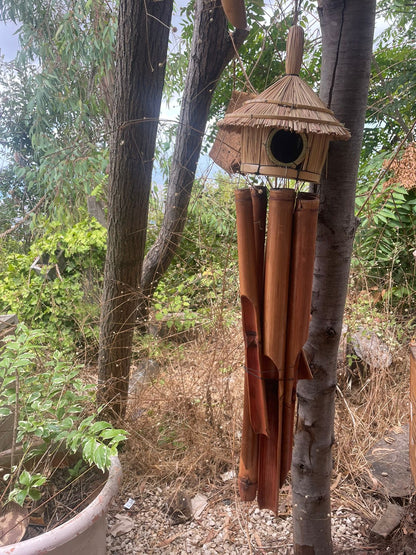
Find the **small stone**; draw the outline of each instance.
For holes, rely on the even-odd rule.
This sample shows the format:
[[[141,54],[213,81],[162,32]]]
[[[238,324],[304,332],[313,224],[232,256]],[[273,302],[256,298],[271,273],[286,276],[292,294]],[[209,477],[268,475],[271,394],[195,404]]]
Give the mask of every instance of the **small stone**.
[[[404,508],[396,504],[388,503],[385,513],[383,515],[377,522],[371,530],[372,534],[386,538],[399,526],[402,517],[404,513]]]
[[[174,524],[179,524],[185,522],[191,518],[192,514],[191,500],[185,491],[179,490],[171,496],[168,499],[165,505],[166,511],[171,518]]]

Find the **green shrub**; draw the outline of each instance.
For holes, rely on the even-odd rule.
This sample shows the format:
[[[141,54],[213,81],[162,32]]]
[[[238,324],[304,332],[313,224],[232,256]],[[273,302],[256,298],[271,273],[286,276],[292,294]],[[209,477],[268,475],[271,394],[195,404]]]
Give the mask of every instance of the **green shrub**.
[[[408,311],[414,304],[416,286],[415,261],[412,253],[415,249],[416,225],[416,191],[406,189],[398,184],[381,182],[370,195],[368,183],[377,178],[373,166],[380,167],[380,157],[365,166],[358,186],[357,209],[361,222],[357,231],[352,268],[357,287],[364,289],[376,288],[382,294],[381,298],[391,306],[399,306]]]
[[[14,412],[17,426],[11,448],[17,444],[22,446],[23,456],[20,460],[12,461],[12,467],[9,473],[2,477],[7,484],[8,494],[7,500],[13,500],[22,505],[27,498],[37,501],[42,496],[41,488],[45,483],[51,470],[49,460],[58,450],[73,453],[79,452],[83,460],[90,465],[94,464],[103,471],[110,466],[110,457],[117,454],[118,445],[126,439],[126,434],[123,430],[115,429],[107,422],[99,420],[95,405],[94,391],[95,387],[82,381],[79,376],[80,366],[73,366],[60,351],[50,351],[42,342],[44,335],[43,330],[31,330],[23,324],[19,324],[14,335],[7,337],[0,358],[0,417],[5,417]],[[31,473],[25,468],[26,462],[41,455],[42,462],[36,465],[37,473]]]
[[[162,319],[173,313],[180,313],[185,328],[192,326],[194,322],[203,320],[219,307],[224,308],[235,307],[238,300],[238,275],[236,229],[234,202],[234,194],[235,184],[219,175],[215,182],[204,182],[196,185],[190,203],[187,221],[182,240],[170,268],[160,282],[154,295],[156,314],[156,318]],[[158,217],[156,213],[151,218],[157,222]],[[176,328],[179,322],[175,322]]]
[[[0,313],[12,312],[17,314],[20,321],[43,331],[51,346],[55,346],[61,349],[78,349],[95,343],[98,335],[97,323],[99,316],[99,289],[101,284],[106,245],[106,231],[96,222],[90,219],[79,222],[69,229],[61,230],[58,224],[52,225],[44,236],[34,241],[27,254],[11,252],[5,255],[0,263]],[[38,273],[33,267],[33,263],[38,259]]]

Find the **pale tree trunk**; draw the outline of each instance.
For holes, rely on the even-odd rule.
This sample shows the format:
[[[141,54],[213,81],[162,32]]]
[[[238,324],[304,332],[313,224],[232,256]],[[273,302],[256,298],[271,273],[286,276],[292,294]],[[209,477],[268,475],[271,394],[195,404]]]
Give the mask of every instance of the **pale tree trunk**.
[[[133,331],[135,325],[139,278],[141,274],[145,245],[149,199],[157,128],[163,87],[173,0],[150,1],[138,0],[120,0],[114,85],[114,106],[112,132],[110,144],[110,168],[108,202],[108,245],[105,266],[100,328],[98,402],[107,404],[115,414],[123,415],[127,393]]]
[[[351,141],[331,143],[326,172],[319,189],[321,202],[319,215],[312,304],[312,318],[306,347],[314,379],[298,383],[298,419],[292,465],[293,509],[295,554],[332,554],[330,487],[332,468],[331,448],[334,442],[334,421],[337,353],[340,340],[354,236],[357,225],[354,213],[356,183],[367,102],[375,16],[375,0],[321,0],[319,4],[323,46],[321,80],[321,97],[351,132]]]
[[[141,284],[145,299],[149,299],[156,287],[159,280],[167,270],[181,240],[186,220],[188,206],[195,177],[195,173],[200,154],[201,147],[213,95],[219,79],[228,62],[232,59],[248,34],[247,30],[236,30],[232,36],[228,33],[225,15],[219,0],[197,0],[195,6],[194,28],[189,63],[182,100],[178,128],[169,178],[166,206],[163,222],[158,237],[145,258]]]

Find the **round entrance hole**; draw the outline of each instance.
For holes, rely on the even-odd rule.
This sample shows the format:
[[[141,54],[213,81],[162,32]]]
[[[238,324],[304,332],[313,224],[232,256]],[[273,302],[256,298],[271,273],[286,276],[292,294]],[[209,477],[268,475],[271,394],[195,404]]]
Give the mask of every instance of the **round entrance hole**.
[[[278,130],[273,130],[268,137],[266,148],[270,159],[275,163],[282,166],[296,167],[304,158],[306,153],[307,141],[305,135],[287,130],[280,129]]]

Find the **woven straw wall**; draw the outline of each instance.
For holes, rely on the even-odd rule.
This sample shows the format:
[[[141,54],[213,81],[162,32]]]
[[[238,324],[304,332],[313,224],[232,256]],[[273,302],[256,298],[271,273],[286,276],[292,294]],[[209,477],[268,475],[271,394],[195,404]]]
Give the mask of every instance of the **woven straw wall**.
[[[241,148],[241,173],[254,173],[292,179],[302,180],[319,183],[322,170],[327,154],[329,143],[329,137],[325,135],[321,135],[307,134],[307,138],[308,146],[305,157],[301,165],[300,169],[295,169],[285,166],[281,166],[276,164],[271,161],[267,152],[266,144],[272,129],[268,128],[256,128],[242,127]]]

